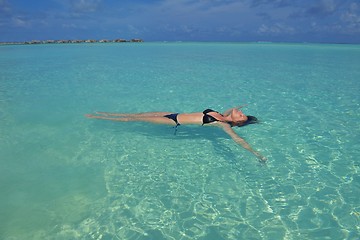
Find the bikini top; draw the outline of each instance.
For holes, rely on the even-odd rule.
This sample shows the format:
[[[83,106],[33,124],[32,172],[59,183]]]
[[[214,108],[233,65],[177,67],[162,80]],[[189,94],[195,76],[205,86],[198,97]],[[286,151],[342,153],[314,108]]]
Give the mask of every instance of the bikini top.
[[[203,115],[204,113],[202,121],[203,123],[202,125],[210,123],[217,121],[220,121],[214,117],[210,115],[208,115],[208,113],[213,112],[219,113],[218,112],[211,109],[207,109],[203,111]]]

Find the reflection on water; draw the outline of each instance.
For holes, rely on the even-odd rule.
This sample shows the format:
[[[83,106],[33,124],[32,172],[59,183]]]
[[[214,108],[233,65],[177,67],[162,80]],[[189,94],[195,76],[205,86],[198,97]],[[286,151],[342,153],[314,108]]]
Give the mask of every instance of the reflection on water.
[[[13,52],[10,63],[3,55],[0,61],[4,67],[0,76],[0,148],[1,156],[0,183],[0,239],[339,239],[359,239],[360,193],[359,165],[356,158],[359,154],[358,77],[359,50],[357,46],[328,46],[325,52],[321,45],[239,44],[164,44],[150,43],[141,45],[127,45],[13,46],[8,46]],[[197,126],[179,126],[176,136],[172,127],[151,124],[110,122],[84,118],[83,114],[98,111],[140,112],[149,111],[201,111],[209,107],[220,111],[244,103],[250,104],[244,111],[259,118],[262,123],[234,130],[269,159],[268,164],[260,164],[252,154],[238,146],[219,129]]]

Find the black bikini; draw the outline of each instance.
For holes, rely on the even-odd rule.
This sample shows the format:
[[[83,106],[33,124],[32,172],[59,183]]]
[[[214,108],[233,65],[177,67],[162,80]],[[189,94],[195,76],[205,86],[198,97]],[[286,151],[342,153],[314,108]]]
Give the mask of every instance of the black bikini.
[[[172,120],[176,123],[176,127],[180,125],[178,122],[177,117],[179,113],[175,113],[166,115],[163,116]]]
[[[202,120],[203,124],[201,125],[208,124],[213,122],[220,121],[214,117],[210,115],[208,115],[208,113],[213,112],[218,113],[218,112],[211,109],[207,109],[203,111],[203,115],[204,113]],[[175,129],[175,133],[176,135],[177,127],[180,125],[177,119],[177,117],[179,113],[174,113],[166,115],[163,116],[172,120],[176,123]]]
[[[166,115],[163,116],[172,120],[176,123],[176,126],[173,128],[175,128],[174,135],[176,135],[177,129],[177,128],[180,124],[178,122],[177,117],[179,113],[175,113]]]
[[[208,113],[213,112],[218,113],[218,112],[211,109],[207,109],[203,111],[204,116],[203,117],[202,121],[203,123],[202,125],[210,123],[217,121],[220,121],[214,117],[210,115],[208,115]]]

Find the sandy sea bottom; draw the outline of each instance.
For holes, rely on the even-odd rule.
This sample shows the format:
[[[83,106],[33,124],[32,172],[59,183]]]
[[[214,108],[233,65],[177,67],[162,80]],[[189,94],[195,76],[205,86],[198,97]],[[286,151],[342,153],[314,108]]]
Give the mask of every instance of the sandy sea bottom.
[[[360,183],[359,170],[360,142],[359,82],[360,46],[354,45],[201,43],[144,43],[140,44],[98,44],[19,46],[0,46],[0,150],[1,154],[0,183],[0,239],[258,239],[360,239]],[[238,146],[218,128],[180,125],[175,136],[173,127],[143,123],[124,123],[86,119],[83,114],[99,111],[124,112],[166,111],[175,112],[192,112],[211,108],[220,111],[242,104],[248,104],[244,112],[258,117],[262,123],[234,130],[269,159],[267,164],[262,164],[250,153]]]

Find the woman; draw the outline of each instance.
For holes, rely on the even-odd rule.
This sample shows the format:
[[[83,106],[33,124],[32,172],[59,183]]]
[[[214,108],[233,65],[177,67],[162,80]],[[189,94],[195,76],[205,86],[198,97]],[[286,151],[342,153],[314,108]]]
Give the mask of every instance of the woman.
[[[222,128],[235,142],[251,152],[262,161],[265,162],[267,159],[258,152],[251,148],[251,147],[246,141],[236,134],[236,132],[231,128],[235,126],[241,127],[250,124],[258,123],[257,117],[251,116],[247,116],[238,108],[242,107],[235,107],[226,111],[222,114],[216,111],[209,109],[204,110],[203,112],[187,113],[158,112],[134,113],[117,113],[97,112],[97,115],[87,114],[86,117],[91,118],[125,122],[131,121],[148,122],[152,123],[173,125],[176,127],[180,125],[191,124],[215,126]]]

